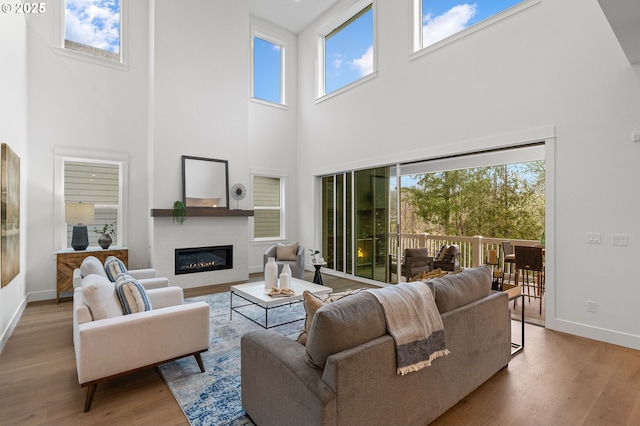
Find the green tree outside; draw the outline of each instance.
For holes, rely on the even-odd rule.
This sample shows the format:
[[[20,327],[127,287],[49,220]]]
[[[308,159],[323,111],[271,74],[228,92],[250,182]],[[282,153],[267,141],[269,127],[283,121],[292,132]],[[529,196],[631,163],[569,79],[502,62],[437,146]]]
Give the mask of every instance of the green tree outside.
[[[410,229],[402,222],[402,233],[424,232],[436,235],[472,236],[481,235],[486,237],[539,240],[544,230],[545,208],[545,174],[543,161],[527,162],[469,169],[455,170],[418,175],[417,186],[402,187],[402,205],[411,208],[413,218],[407,223],[420,224],[424,229]]]

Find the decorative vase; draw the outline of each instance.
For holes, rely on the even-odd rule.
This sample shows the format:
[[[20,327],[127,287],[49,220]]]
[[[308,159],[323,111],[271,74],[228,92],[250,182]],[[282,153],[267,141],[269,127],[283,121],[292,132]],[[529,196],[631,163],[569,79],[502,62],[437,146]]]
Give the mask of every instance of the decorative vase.
[[[290,278],[291,278],[290,274],[286,273],[284,271],[280,274],[279,283],[279,288],[282,289],[289,289],[290,287]]]
[[[112,243],[112,238],[107,234],[101,234],[101,235],[98,240],[98,244],[104,249],[107,249]]]
[[[264,275],[265,289],[269,290],[273,288],[277,288],[278,278],[278,267],[275,261],[275,257],[269,257],[267,262],[264,268]]]
[[[289,264],[285,263],[282,270],[280,274],[281,275],[284,273],[289,275],[290,278],[292,276],[292,272],[290,268]]]

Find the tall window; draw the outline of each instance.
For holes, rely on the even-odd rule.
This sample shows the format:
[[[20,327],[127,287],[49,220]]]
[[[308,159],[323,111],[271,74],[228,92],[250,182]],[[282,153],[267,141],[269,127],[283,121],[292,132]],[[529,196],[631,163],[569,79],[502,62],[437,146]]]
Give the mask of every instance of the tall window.
[[[278,104],[285,104],[284,91],[284,75],[283,71],[284,67],[284,49],[283,44],[275,41],[267,40],[267,37],[257,35],[253,37],[253,96],[254,98]]]
[[[254,239],[265,239],[284,238],[283,191],[283,179],[279,177],[258,176],[254,176],[253,181],[254,213]]]
[[[471,3],[458,0],[414,0],[416,12],[416,28],[414,46],[415,51],[429,46],[480,23],[490,24],[488,19],[500,14],[520,3],[531,3],[524,0],[475,0]],[[510,16],[506,12],[502,17]],[[518,10],[512,9],[513,14]]]
[[[121,46],[121,2],[126,0],[64,0],[64,48],[113,62],[122,63]]]
[[[332,25],[322,38],[322,57],[320,63],[323,64],[319,74],[321,74],[319,95],[322,96],[336,91],[374,73],[375,69],[374,44],[374,15],[373,4],[370,0],[359,2],[337,21],[336,25]]]

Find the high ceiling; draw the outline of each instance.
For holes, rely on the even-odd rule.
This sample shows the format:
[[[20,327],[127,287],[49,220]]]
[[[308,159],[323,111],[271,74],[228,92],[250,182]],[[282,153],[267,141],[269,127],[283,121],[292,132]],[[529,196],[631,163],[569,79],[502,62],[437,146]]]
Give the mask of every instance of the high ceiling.
[[[249,10],[252,15],[266,21],[270,22],[291,32],[297,34],[310,24],[339,0],[249,0]]]
[[[600,5],[623,49],[631,64],[635,64],[640,63],[640,1],[636,0],[598,0]]]

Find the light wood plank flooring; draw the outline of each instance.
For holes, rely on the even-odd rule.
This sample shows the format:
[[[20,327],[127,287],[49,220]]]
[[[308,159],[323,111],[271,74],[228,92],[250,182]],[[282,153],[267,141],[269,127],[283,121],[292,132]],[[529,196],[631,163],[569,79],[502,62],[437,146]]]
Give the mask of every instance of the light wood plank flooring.
[[[633,350],[547,330],[533,325],[526,325],[526,349],[514,357],[508,366],[435,421],[434,425],[488,424],[495,425],[640,425],[640,351]],[[0,425],[92,425],[97,424],[120,425],[188,425],[184,415],[157,370],[149,369],[99,385],[91,411],[82,413],[86,389],[80,388],[77,382],[72,337],[72,307],[70,302],[56,303],[52,301],[29,304],[0,357]],[[324,275],[325,283],[335,289],[356,288],[357,284]],[[186,296],[195,296],[203,290],[186,290]],[[225,286],[216,286],[205,291],[226,291]],[[514,334],[519,331],[519,323],[513,322]]]

